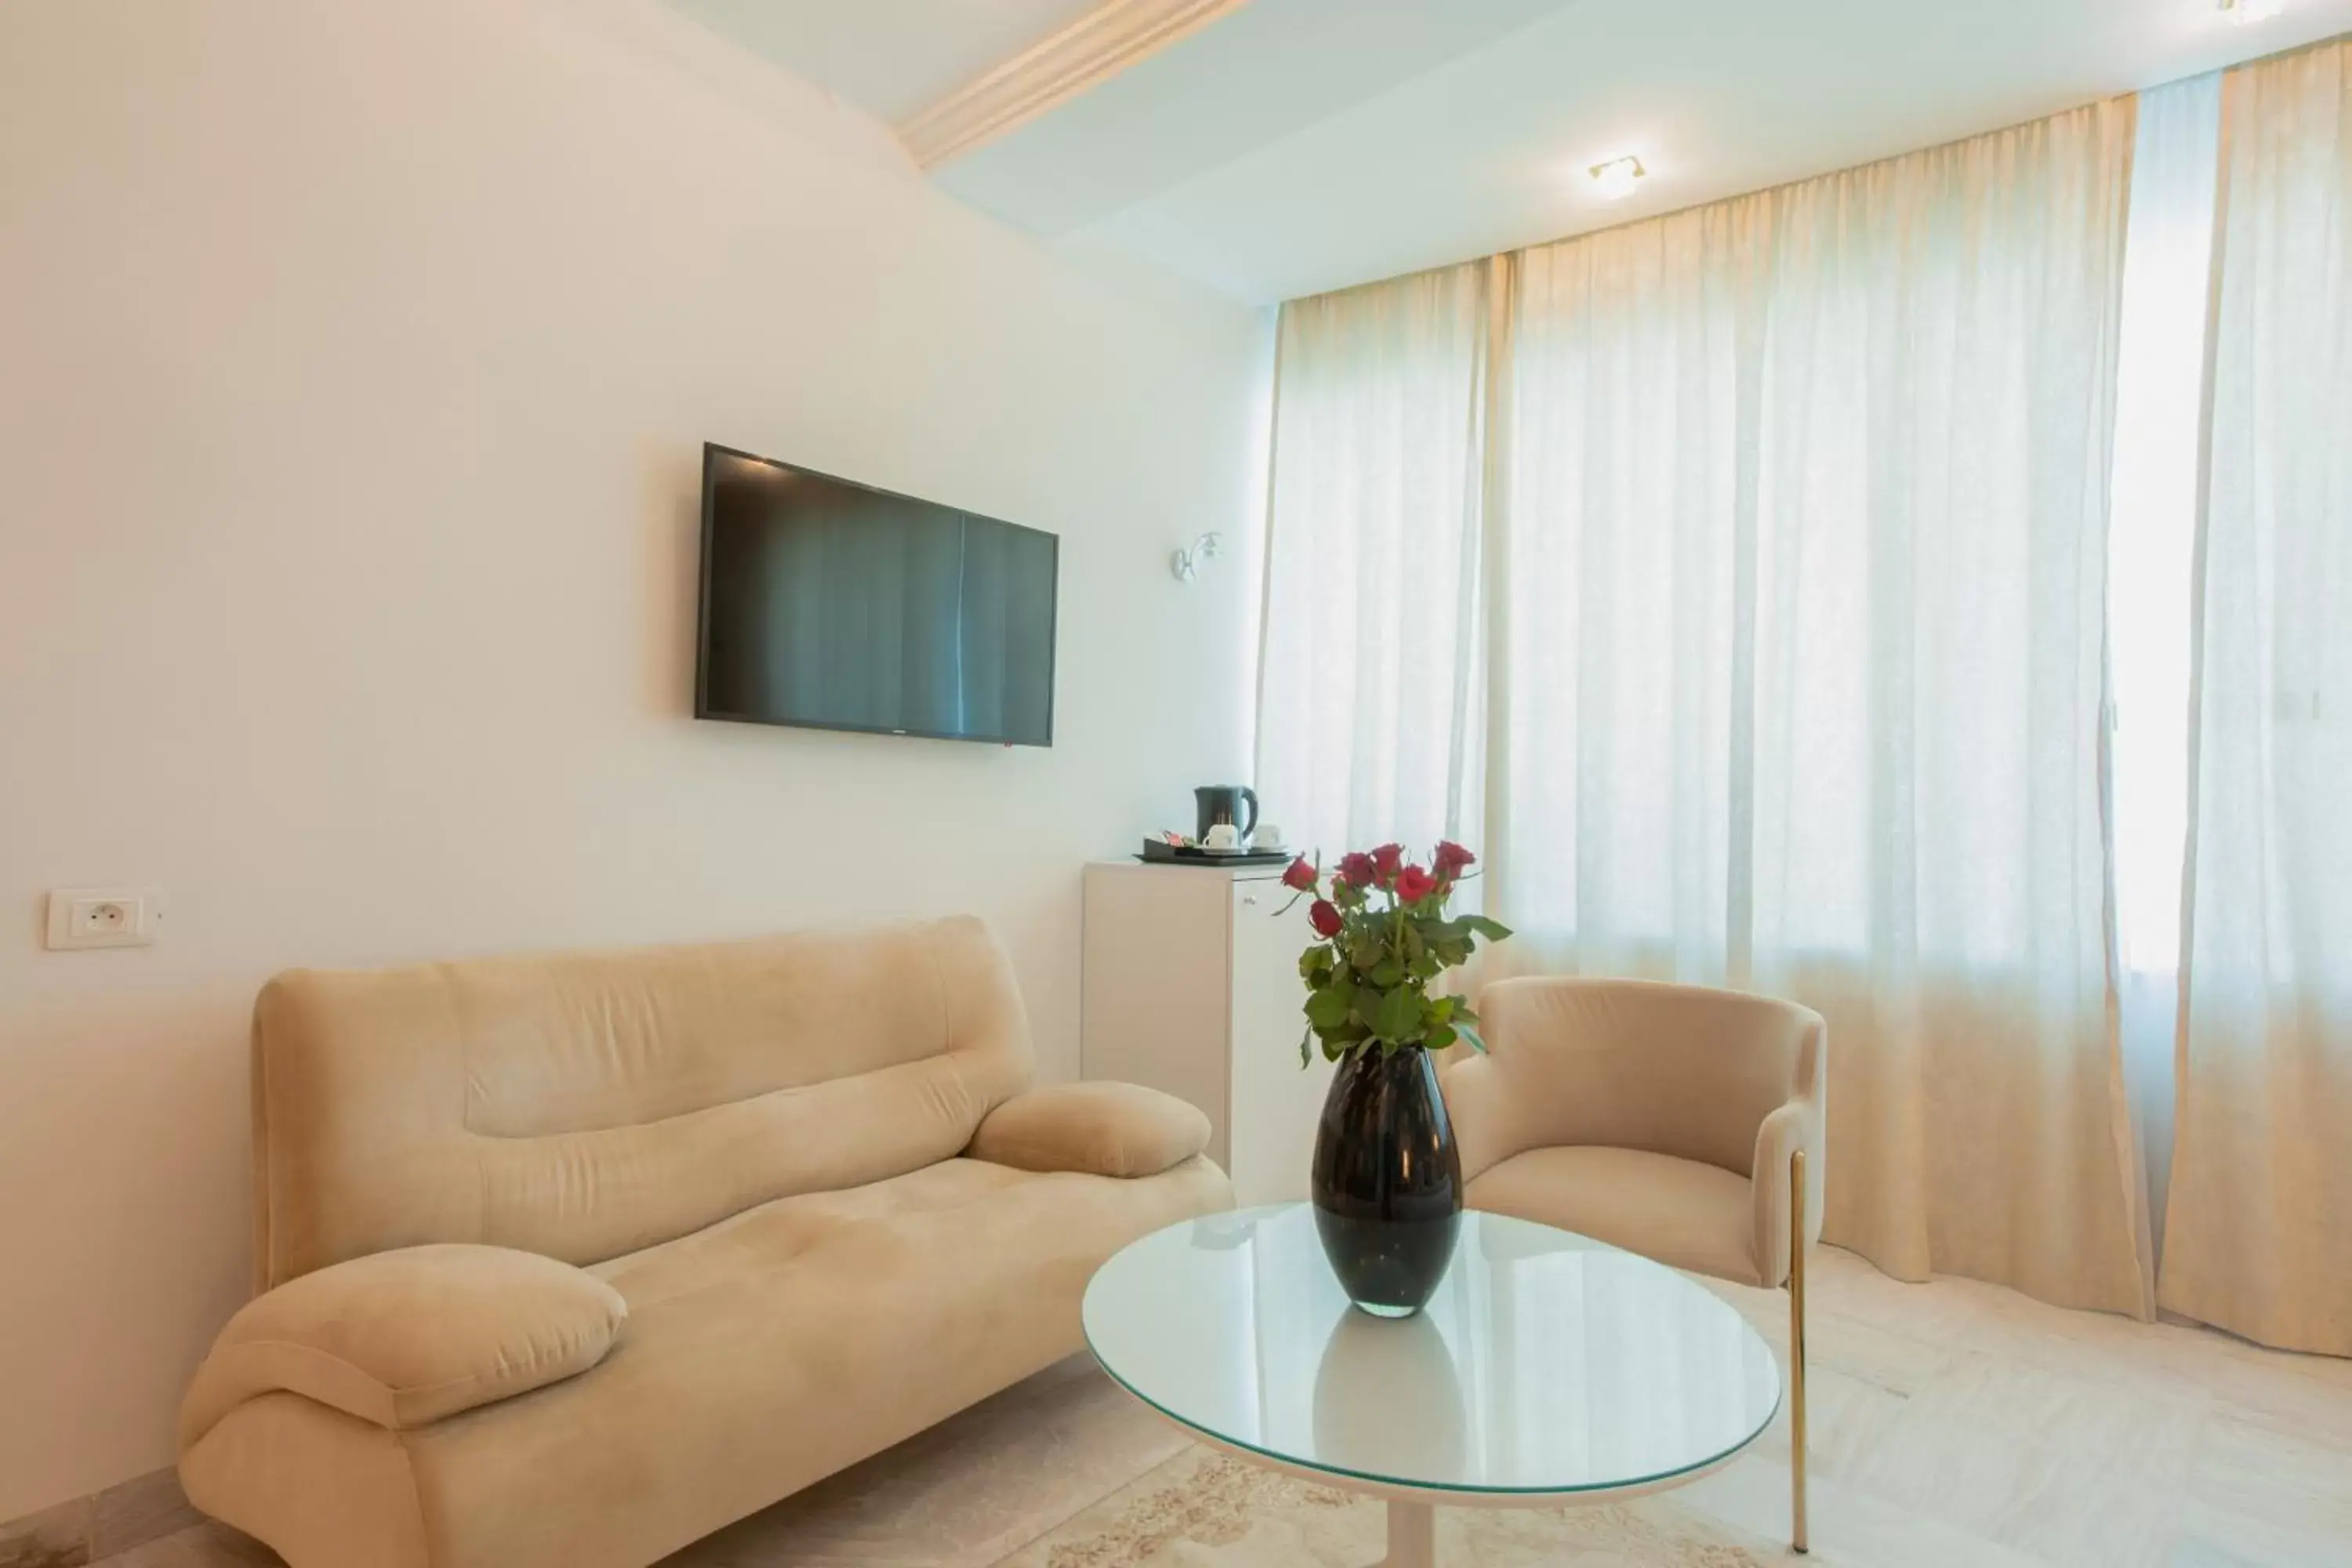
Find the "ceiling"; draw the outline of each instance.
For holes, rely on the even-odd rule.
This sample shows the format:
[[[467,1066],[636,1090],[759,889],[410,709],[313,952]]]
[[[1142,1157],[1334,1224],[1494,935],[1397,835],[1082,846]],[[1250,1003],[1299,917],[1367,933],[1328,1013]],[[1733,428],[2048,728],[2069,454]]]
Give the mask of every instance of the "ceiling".
[[[931,172],[944,189],[1041,237],[1118,247],[1253,302],[1280,300],[1588,230],[1907,151],[2351,30],[2352,0],[2280,0],[2279,14],[2247,26],[2231,23],[2207,0],[1253,0]],[[901,121],[1101,4],[1076,0],[672,0],[731,36],[883,118]],[[1633,197],[1602,203],[1583,171],[1593,163],[1630,152],[1651,171]]]

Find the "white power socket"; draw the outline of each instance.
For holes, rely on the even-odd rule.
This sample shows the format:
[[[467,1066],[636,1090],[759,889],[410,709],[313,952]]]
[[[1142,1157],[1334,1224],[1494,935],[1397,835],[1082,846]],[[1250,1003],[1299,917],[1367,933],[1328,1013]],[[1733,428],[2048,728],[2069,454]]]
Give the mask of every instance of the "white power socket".
[[[47,947],[52,950],[110,948],[150,945],[155,942],[163,917],[161,892],[153,889],[71,889],[52,890],[47,899]]]

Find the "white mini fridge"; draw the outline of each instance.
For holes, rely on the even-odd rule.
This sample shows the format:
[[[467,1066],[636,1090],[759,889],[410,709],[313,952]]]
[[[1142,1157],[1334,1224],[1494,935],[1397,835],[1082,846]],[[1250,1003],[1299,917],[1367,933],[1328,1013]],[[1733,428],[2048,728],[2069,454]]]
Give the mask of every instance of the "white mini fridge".
[[[1084,883],[1081,1076],[1144,1084],[1186,1100],[1206,1112],[1213,1130],[1209,1152],[1232,1176],[1240,1205],[1307,1199],[1315,1130],[1333,1068],[1317,1048],[1302,1069],[1297,1046],[1306,1028],[1298,957],[1313,941],[1303,901],[1277,915],[1295,897],[1280,881],[1280,865],[1234,868],[1122,862],[1090,863]]]

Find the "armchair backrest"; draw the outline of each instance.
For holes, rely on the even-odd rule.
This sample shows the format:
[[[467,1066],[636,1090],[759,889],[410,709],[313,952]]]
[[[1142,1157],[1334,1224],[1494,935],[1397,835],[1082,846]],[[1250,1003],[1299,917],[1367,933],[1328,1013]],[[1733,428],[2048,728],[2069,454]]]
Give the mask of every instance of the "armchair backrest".
[[[1818,1013],[1792,1002],[1722,990],[1628,980],[1524,976],[1486,986],[1478,1003],[1489,1055],[1456,1062],[1444,1079],[1467,1177],[1527,1149],[1580,1144],[1631,1148],[1708,1163],[1745,1177],[1751,1174],[1759,1128],[1766,1116],[1792,1100],[1820,1100],[1826,1026]]]
[[[368,972],[294,971],[270,981],[257,1003],[253,1044],[257,1275],[262,1289],[332,1263],[399,1247],[436,1242],[488,1242],[587,1265],[675,1237],[772,1198],[877,1182],[956,1155],[987,1111],[1027,1086],[1034,1065],[1024,1011],[1008,962],[978,920],[960,918],[860,932],[803,934],[708,945],[478,960]]]

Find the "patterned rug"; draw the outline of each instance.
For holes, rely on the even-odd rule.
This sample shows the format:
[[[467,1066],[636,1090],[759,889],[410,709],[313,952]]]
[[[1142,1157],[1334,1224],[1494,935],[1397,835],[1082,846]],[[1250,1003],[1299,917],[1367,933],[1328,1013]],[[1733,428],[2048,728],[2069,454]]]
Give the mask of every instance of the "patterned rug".
[[[1196,1447],[1155,1469],[999,1563],[996,1568],[1365,1568],[1383,1556],[1386,1510],[1380,1504],[1301,1481]],[[1440,1509],[1438,1557],[1443,1568],[1765,1568],[1782,1560],[1782,1549],[1679,1509],[1668,1497],[1627,1503],[1555,1510]]]

